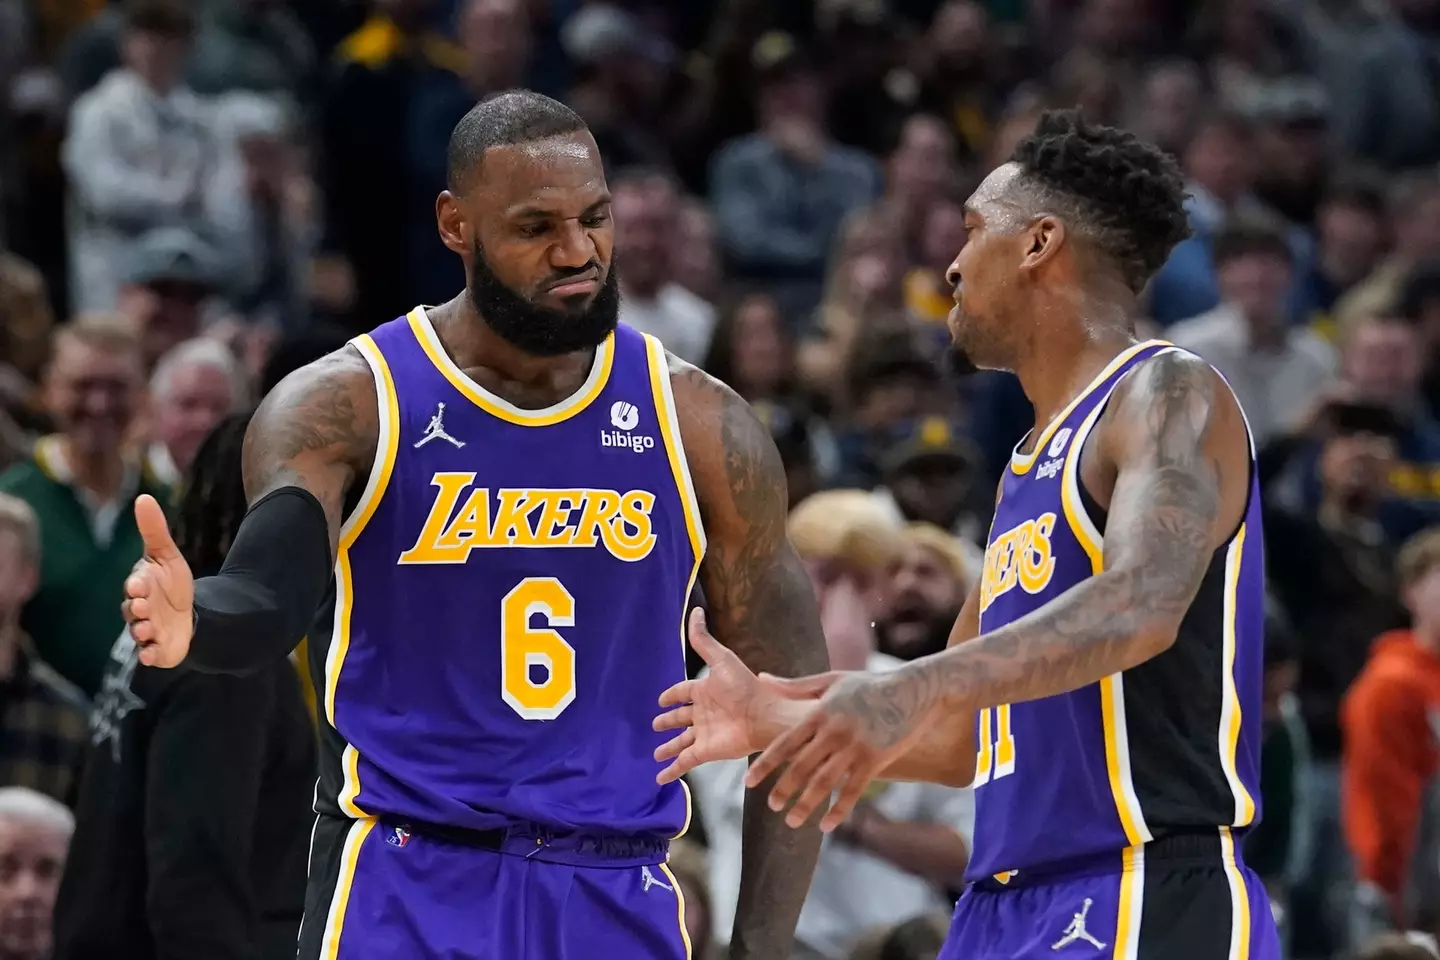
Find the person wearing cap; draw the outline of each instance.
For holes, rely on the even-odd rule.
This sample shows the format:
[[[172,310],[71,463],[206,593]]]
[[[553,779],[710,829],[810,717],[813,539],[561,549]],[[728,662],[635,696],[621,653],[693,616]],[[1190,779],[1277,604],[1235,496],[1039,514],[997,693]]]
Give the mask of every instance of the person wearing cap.
[[[62,159],[69,183],[70,292],[72,309],[83,312],[113,310],[132,246],[147,230],[168,226],[202,226],[211,215],[214,176],[220,165],[215,140],[203,103],[181,80],[195,25],[191,6],[183,0],[127,0],[120,46],[123,66],[78,99],[72,110]]]
[[[970,790],[910,782],[880,782],[872,786],[847,825],[826,839],[796,930],[795,960],[843,960],[870,929],[902,922],[918,914],[949,910],[948,890],[957,884],[967,861],[974,800]],[[905,525],[883,499],[860,489],[822,491],[801,502],[791,513],[786,530],[816,589],[830,662],[834,669],[880,671],[894,669],[902,662],[877,651],[872,623],[888,601],[890,570],[906,549]],[[728,760],[702,765],[688,776],[710,844],[710,881],[716,913],[713,929],[722,935],[730,929],[740,878],[741,817],[746,760]]]
[[[193,231],[178,227],[154,230],[142,235],[129,249],[116,309],[133,323],[140,335],[146,371],[152,370],[161,357],[174,347],[198,334],[207,300],[217,291],[220,274],[213,249]]]
[[[884,485],[879,492],[891,500],[908,521],[933,524],[970,544],[970,552],[979,554],[974,544],[984,534],[986,518],[974,509],[975,482],[979,472],[980,456],[975,446],[943,417],[929,416],[901,426],[897,438],[879,455]]]

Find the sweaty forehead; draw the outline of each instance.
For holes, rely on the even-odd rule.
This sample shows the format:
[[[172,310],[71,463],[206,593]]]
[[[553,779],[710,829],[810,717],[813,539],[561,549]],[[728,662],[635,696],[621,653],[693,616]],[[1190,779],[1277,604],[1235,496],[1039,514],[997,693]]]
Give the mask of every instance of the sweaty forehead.
[[[477,193],[487,202],[509,214],[531,206],[559,211],[578,206],[574,215],[603,197],[606,191],[604,171],[597,147],[590,136],[584,133],[553,137],[517,144],[493,147],[487,150],[482,161]]]
[[[1019,212],[1015,199],[1016,191],[1016,182],[1020,174],[1019,165],[1012,163],[1007,163],[998,167],[985,178],[968,200],[966,206],[988,220]]]

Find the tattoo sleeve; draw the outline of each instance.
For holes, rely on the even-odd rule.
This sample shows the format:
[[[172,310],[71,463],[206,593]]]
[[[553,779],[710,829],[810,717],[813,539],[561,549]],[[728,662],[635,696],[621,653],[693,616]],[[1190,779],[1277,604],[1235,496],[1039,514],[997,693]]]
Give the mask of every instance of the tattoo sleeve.
[[[785,474],[771,437],[745,401],[705,374],[678,361],[672,361],[683,438],[709,542],[700,577],[714,634],[755,671],[790,677],[823,672],[829,664],[816,601],[808,576],[785,536],[788,503]],[[788,957],[794,930],[819,855],[820,833],[814,824],[793,831],[767,806],[768,784],[747,792],[744,809],[742,871],[731,957]]]
[[[266,494],[286,486],[299,486],[314,495],[326,512],[333,558],[350,484],[366,473],[375,456],[379,430],[379,414],[373,377],[366,361],[351,345],[293,373],[274,388],[257,409],[244,441],[243,466],[246,495],[252,504]]]
[[[1113,466],[1116,477],[1103,543],[1104,569],[1023,618],[936,655],[909,664],[873,687],[869,712],[877,726],[896,724],[934,710],[936,716],[1065,693],[1146,661],[1170,646],[1200,584],[1215,549],[1242,509],[1247,471],[1221,468],[1249,455],[1237,408],[1206,364],[1182,354],[1163,354],[1138,368],[1118,389],[1091,443],[1091,451]]]

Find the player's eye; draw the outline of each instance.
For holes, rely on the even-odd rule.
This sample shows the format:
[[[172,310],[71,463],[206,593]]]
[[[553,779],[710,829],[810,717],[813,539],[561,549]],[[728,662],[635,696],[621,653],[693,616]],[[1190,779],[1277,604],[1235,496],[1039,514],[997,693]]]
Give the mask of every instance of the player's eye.
[[[542,222],[524,224],[520,226],[519,232],[522,237],[531,238],[542,236],[549,228],[549,224]]]
[[[594,229],[603,226],[609,219],[608,214],[596,214],[581,219],[582,225],[589,229]]]

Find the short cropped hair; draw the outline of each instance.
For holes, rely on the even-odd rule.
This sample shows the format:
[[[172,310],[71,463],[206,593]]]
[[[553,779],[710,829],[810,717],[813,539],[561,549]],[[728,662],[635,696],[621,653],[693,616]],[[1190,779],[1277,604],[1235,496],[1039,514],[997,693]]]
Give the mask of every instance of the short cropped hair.
[[[467,188],[481,165],[485,152],[492,147],[520,144],[578,132],[588,129],[582,118],[566,105],[542,94],[528,90],[512,90],[481,101],[462,118],[453,130],[447,149],[447,182],[450,190],[460,192]]]
[[[1033,132],[1018,144],[1010,161],[1018,165],[1024,182],[1040,191],[1047,204],[1066,216],[1069,225],[1113,263],[1129,288],[1138,293],[1166,261],[1173,247],[1192,234],[1185,205],[1185,181],[1173,158],[1127,131],[1088,122],[1077,109],[1045,111]]]
[[[150,381],[151,395],[157,399],[166,398],[172,388],[172,382],[179,371],[190,366],[207,367],[217,370],[225,376],[231,385],[232,409],[238,409],[248,404],[249,386],[244,371],[231,350],[224,343],[209,337],[198,337],[183,342],[174,347],[159,360]]]
[[[68,839],[73,835],[75,823],[73,814],[65,805],[49,796],[27,787],[13,786],[0,788],[0,819],[8,819],[46,826],[63,834]]]
[[[1233,217],[1226,221],[1218,232],[1213,243],[1212,258],[1217,267],[1246,256],[1269,255],[1289,263],[1294,260],[1283,223],[1272,217],[1258,214],[1247,214]]]
[[[15,534],[20,544],[22,557],[29,565],[38,566],[41,556],[41,546],[39,521],[32,507],[25,501],[11,494],[0,493],[0,533],[9,531]]]

